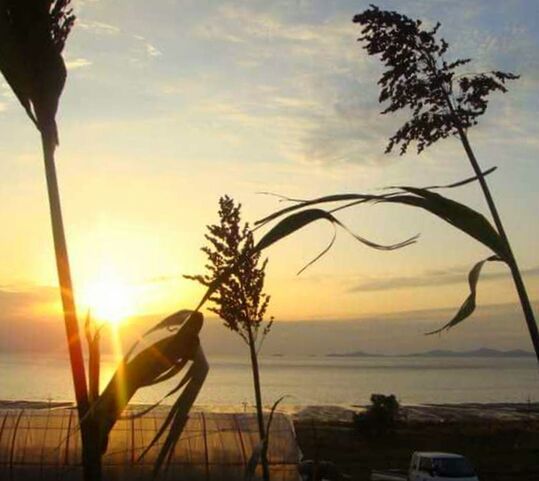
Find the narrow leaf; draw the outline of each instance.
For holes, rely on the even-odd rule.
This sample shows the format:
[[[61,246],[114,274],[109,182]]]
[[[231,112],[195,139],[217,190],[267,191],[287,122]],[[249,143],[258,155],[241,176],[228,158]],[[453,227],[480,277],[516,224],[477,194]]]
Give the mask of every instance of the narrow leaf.
[[[360,242],[372,248],[380,250],[393,250],[401,248],[414,243],[418,236],[415,236],[397,244],[385,245],[377,244],[354,233],[340,221],[329,212],[321,209],[306,209],[288,216],[283,219],[264,235],[255,247],[255,251],[259,251],[264,249],[299,230],[311,223],[320,220],[325,220],[342,228]],[[329,250],[325,249],[315,260],[319,258]]]
[[[185,366],[184,360],[193,360],[199,346],[199,340],[198,336],[203,323],[202,315],[190,316],[177,332],[155,342],[128,360],[126,356],[109,383],[91,410],[100,423],[100,444],[105,447],[108,434],[134,394],[139,388],[155,384],[156,380],[164,380],[171,369]]]
[[[482,267],[486,262],[503,261],[499,256],[492,256],[481,261],[474,265],[469,274],[468,279],[470,289],[470,293],[454,317],[446,324],[440,328],[434,331],[426,333],[426,335],[430,335],[439,333],[445,330],[448,330],[463,321],[473,313],[476,307],[476,301],[477,285]]]
[[[327,212],[321,209],[307,209],[290,215],[282,220],[268,232],[263,236],[255,247],[255,251],[260,251],[270,246],[276,242],[284,238],[311,223],[320,220],[326,220],[332,223],[335,223],[335,218]]]
[[[169,431],[155,463],[153,472],[154,478],[157,477],[165,460],[170,458],[187,422],[190,411],[203,385],[209,371],[209,366],[201,346],[199,346],[191,367],[189,371],[190,378],[181,394],[171,410],[174,415]],[[151,446],[155,443],[164,432],[162,429],[161,434],[152,441]]]
[[[203,323],[203,318],[202,314],[196,311],[188,310],[180,310],[161,321],[143,334],[140,340],[134,343],[133,345],[125,355],[123,360],[128,361],[131,357],[133,353],[139,345],[141,341],[146,339],[150,335],[162,329],[166,328],[170,330],[183,324],[192,317],[193,317],[195,323]]]
[[[479,176],[474,176],[451,184],[441,185],[436,185],[427,187],[423,187],[427,190],[446,189],[460,187],[479,180]],[[497,166],[494,166],[481,173],[482,177],[485,177],[497,170]]]
[[[279,398],[272,406],[266,427],[266,437],[262,440],[254,447],[250,457],[246,466],[244,480],[247,481],[251,481],[254,479],[257,465],[261,462],[263,454],[267,451],[269,444],[270,431],[273,419],[274,413],[278,406],[287,396],[286,395]]]
[[[448,184],[427,186],[428,187],[422,187],[422,189],[429,190],[450,189],[460,187],[479,180],[479,176],[473,176],[463,180]],[[481,173],[482,177],[485,177],[497,170],[496,165],[486,170]],[[403,187],[395,186],[389,186],[385,189],[400,189]]]
[[[506,247],[498,233],[486,218],[481,214],[465,205],[428,190],[414,187],[400,187],[406,193],[390,195],[378,201],[384,203],[396,203],[418,207],[428,211],[457,228],[463,232],[474,238],[490,249],[496,254],[503,259],[507,259]]]
[[[336,231],[334,230],[332,238],[330,242],[316,257],[306,264],[303,268],[298,271],[297,275],[300,275],[312,265],[325,255],[333,246],[335,242],[336,238]]]
[[[306,207],[325,203],[329,203],[349,201],[359,201],[366,202],[379,199],[381,196],[362,194],[336,194],[305,201],[300,201],[296,199],[288,199],[292,202],[297,202],[297,205],[293,205],[282,209],[271,214],[255,222],[255,226],[259,227],[279,217]]]

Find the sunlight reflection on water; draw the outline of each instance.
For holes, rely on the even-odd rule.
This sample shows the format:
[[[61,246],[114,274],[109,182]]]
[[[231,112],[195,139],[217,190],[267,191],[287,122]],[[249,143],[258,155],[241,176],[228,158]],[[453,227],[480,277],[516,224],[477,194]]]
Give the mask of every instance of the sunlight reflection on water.
[[[347,405],[357,403],[367,403],[372,392],[395,393],[402,403],[483,402],[516,402],[539,401],[539,386],[534,358],[497,359],[493,358],[469,358],[336,358],[314,357],[304,358],[282,357],[262,357],[262,377],[265,402],[269,403],[283,395],[289,395],[287,403],[300,405],[321,404]],[[0,398],[11,400],[69,400],[73,398],[70,373],[67,360],[51,358],[4,354],[0,356]],[[206,405],[239,405],[252,402],[251,372],[247,359],[236,357],[210,357],[210,373],[197,402]],[[148,403],[157,401],[173,384],[167,383],[159,386],[140,391],[132,401]],[[103,362],[101,383],[105,384],[114,371],[114,362]]]

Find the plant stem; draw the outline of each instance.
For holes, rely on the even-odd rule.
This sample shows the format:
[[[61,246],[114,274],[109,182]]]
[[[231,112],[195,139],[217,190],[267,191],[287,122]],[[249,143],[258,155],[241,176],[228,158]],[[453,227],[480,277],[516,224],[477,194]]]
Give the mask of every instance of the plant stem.
[[[77,318],[66,243],[64,230],[59,192],[54,157],[54,144],[42,134],[42,141],[44,157],[52,226],[57,268],[62,300],[68,347],[70,358],[75,394],[80,419],[85,415],[88,409],[88,397],[86,379],[81,342]]]
[[[507,253],[507,263],[510,269],[519,298],[538,362],[539,364],[539,332],[530,300],[519,268],[515,257],[512,251],[511,246],[489,188],[478,162],[472,149],[467,136],[461,125],[457,121],[457,127],[459,136],[473,169],[478,179],[494,222],[500,236],[505,245]]]
[[[86,424],[85,435],[83,432],[83,440],[86,439],[86,442],[83,441],[83,452],[82,456],[83,468],[83,477],[84,481],[102,481],[102,456],[98,442],[99,436],[99,427],[95,420],[92,416],[91,419],[84,424]]]
[[[505,246],[507,259],[505,259],[510,269],[523,312],[538,363],[539,365],[539,332],[532,307],[522,276],[499,214],[486,180],[471,146],[466,133],[455,110],[451,97],[451,86],[448,90],[443,88],[444,99],[454,121],[460,139],[472,167],[480,185],[497,230]],[[435,61],[427,54],[428,66],[438,79],[438,72]]]
[[[79,420],[85,419],[89,406],[85,369],[82,350],[82,346],[77,318],[66,243],[62,217],[60,198],[54,158],[55,145],[48,135],[41,133],[50,211],[54,244],[61,297],[63,307],[68,347]],[[99,481],[101,477],[101,456],[93,446],[98,444],[95,437],[96,430],[92,428],[94,424],[91,419],[81,423],[81,434],[83,450],[83,456],[84,480],[89,481]]]
[[[270,481],[270,477],[267,456],[267,447],[265,442],[266,436],[263,413],[263,407],[262,402],[260,380],[258,360],[254,338],[250,324],[247,327],[249,346],[251,361],[256,404],[258,426],[260,438],[260,441],[264,443],[264,447],[261,454],[262,460],[263,477],[264,481]]]
[[[97,401],[99,397],[100,377],[100,333],[99,329],[92,338],[89,347],[89,402],[91,405]]]

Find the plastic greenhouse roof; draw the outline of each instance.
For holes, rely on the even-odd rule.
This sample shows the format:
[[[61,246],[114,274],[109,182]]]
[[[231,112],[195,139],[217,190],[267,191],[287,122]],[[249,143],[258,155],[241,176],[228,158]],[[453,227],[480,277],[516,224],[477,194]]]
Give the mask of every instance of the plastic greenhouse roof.
[[[77,415],[75,409],[0,409],[0,479],[16,481],[53,480],[77,481],[82,479],[80,434],[77,428]],[[228,413],[192,412],[182,435],[177,444],[168,466],[160,479],[173,480],[212,481],[243,480],[246,464],[258,439],[256,416],[251,413]],[[155,445],[140,462],[139,456],[152,439],[168,411],[159,409],[140,418],[120,419],[111,432],[107,452],[103,458],[103,480],[151,480],[152,467],[161,446]],[[268,456],[272,481],[298,480],[297,466],[300,454],[291,420],[283,414],[275,413],[271,429]],[[262,478],[259,468],[257,479]]]

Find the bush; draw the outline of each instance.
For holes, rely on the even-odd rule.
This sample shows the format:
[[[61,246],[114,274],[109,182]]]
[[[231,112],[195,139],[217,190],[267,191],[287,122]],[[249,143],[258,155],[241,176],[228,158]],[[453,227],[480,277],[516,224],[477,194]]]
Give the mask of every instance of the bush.
[[[365,434],[369,436],[376,436],[385,435],[394,431],[398,420],[400,406],[394,394],[388,396],[381,394],[371,394],[371,405],[363,412],[355,414],[353,421],[355,430],[360,434]]]

